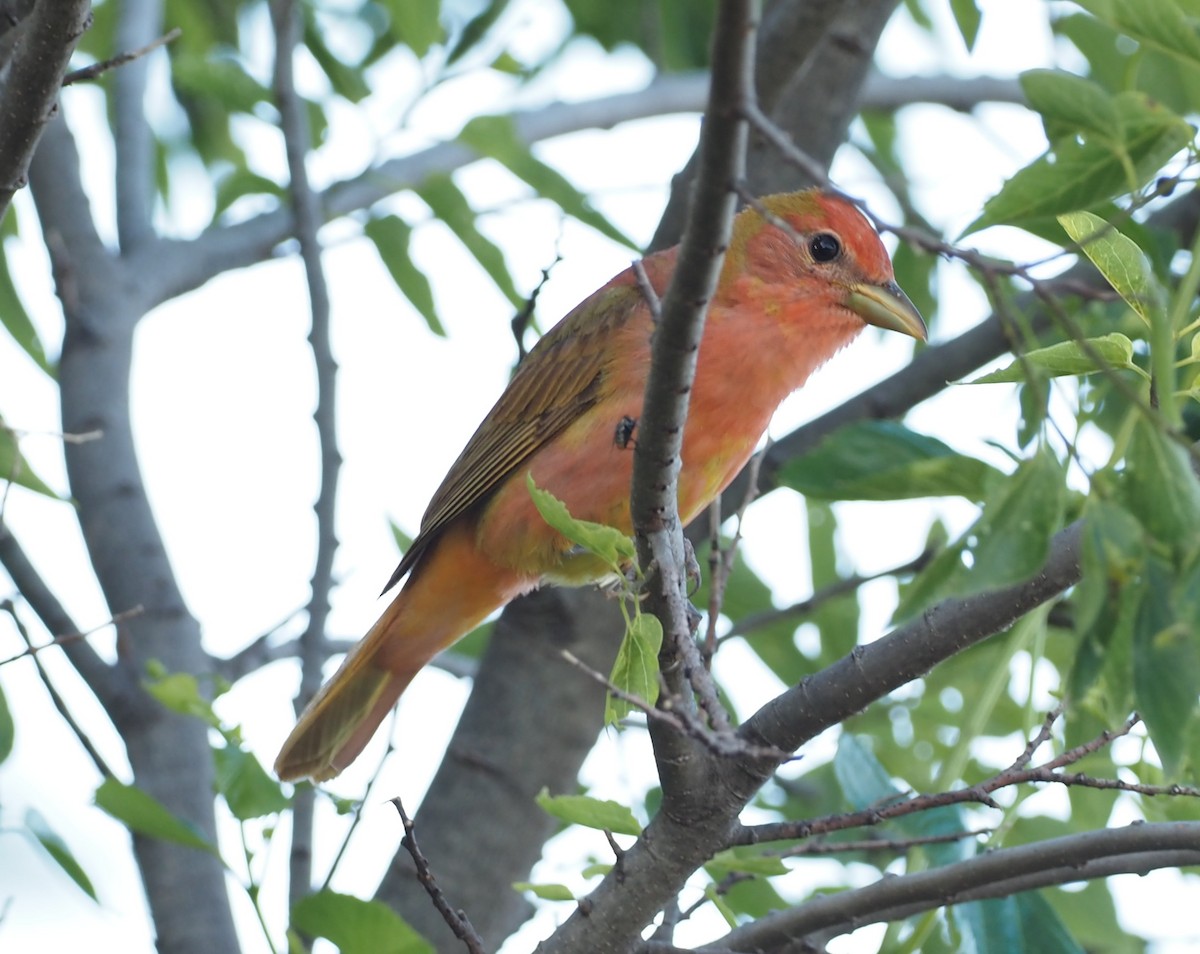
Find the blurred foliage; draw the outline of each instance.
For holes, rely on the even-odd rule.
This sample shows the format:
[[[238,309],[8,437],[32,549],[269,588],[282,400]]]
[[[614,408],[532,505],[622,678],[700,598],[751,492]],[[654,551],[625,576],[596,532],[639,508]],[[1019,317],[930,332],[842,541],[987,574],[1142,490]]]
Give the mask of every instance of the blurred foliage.
[[[1028,71],[1021,86],[1046,135],[1045,153],[1010,177],[966,231],[1018,227],[1092,263],[1120,296],[1056,298],[1059,321],[1048,333],[1032,333],[1020,275],[971,273],[1006,319],[1020,356],[973,385],[1011,388],[1021,417],[999,467],[900,423],[870,422],[839,431],[780,475],[785,486],[806,496],[806,532],[797,535],[797,563],[815,593],[837,594],[797,610],[779,607],[767,582],[739,560],[724,585],[722,612],[736,639],[784,685],[795,684],[873,638],[857,593],[836,585],[853,572],[839,543],[841,501],[956,496],[980,508],[969,528],[949,541],[938,523],[928,533],[935,556],[896,582],[896,621],[916,618],[938,600],[1007,586],[1036,573],[1058,531],[1081,519],[1083,580],[1056,605],[1030,613],[1005,633],[971,648],[847,722],[832,759],[792,763],[754,799],[755,820],[804,820],[979,782],[1014,761],[1043,719],[1033,708],[1034,683],[1048,684],[1069,703],[1049,745],[1057,750],[1088,741],[1140,711],[1147,731],[1132,748],[1099,748],[1077,767],[1096,776],[1196,784],[1200,767],[1200,495],[1194,443],[1200,436],[1200,258],[1144,223],[1164,197],[1193,189],[1197,166],[1194,121],[1200,110],[1200,10],[1194,0],[1081,0],[1046,7],[1064,68]],[[563,0],[567,34],[535,60],[514,42],[514,2],[495,0],[450,5],[431,0],[316,0],[304,7],[305,86],[314,150],[323,148],[336,110],[369,100],[385,70],[403,68],[415,79],[411,100],[395,116],[396,130],[424,97],[467,71],[491,71],[511,84],[514,100],[573,43],[637,50],[662,73],[706,68],[713,0],[654,0],[631,7],[595,0]],[[170,87],[149,108],[158,154],[158,199],[167,208],[176,189],[207,194],[213,224],[230,222],[285,203],[286,181],[249,143],[278,140],[263,3],[166,0],[163,25],[183,32],[168,48]],[[984,850],[1105,826],[1118,804],[1147,818],[1200,818],[1195,802],[1075,788],[1064,795],[1070,814],[1028,804],[1022,789],[998,812],[949,807],[826,838],[828,844],[886,836],[901,848],[852,848],[835,857],[889,872],[948,864]],[[1081,891],[1056,890],[964,905],[891,927],[884,946],[898,949],[1139,952],[1144,945],[1118,925],[1108,883],[1092,882]],[[434,172],[407,187],[413,203],[382,203],[354,219],[431,333],[445,335],[435,289],[409,254],[421,226],[441,222],[516,310],[525,303],[520,284],[452,174]],[[157,672],[147,684],[160,703],[210,726],[219,798],[234,818],[266,844],[290,797],[213,711],[211,696],[190,675]],[[573,182],[523,143],[510,115],[487,115],[465,124],[456,141],[500,164],[526,191],[617,242],[630,243]],[[730,920],[743,921],[807,896],[786,874],[799,865],[784,845],[723,853],[708,864],[706,898]],[[384,906],[323,890],[293,908],[294,930],[352,951],[428,949]],[[856,124],[852,144],[893,194],[904,225],[928,229],[908,184],[898,115],[873,112]],[[109,779],[96,790],[96,805],[134,831],[212,852],[218,849],[136,786]],[[640,805],[618,806],[586,797],[544,802],[564,822],[634,833],[658,797],[652,790]],[[937,256],[902,242],[894,255],[897,278],[936,329],[941,283]],[[22,353],[50,375],[55,368],[17,292],[7,262],[0,260],[0,323]],[[18,826],[84,893],[96,896],[87,873],[45,819],[31,815]],[[51,493],[24,462],[16,433],[0,423],[0,482]],[[114,55],[116,0],[102,0],[78,49],[97,61]],[[971,50],[989,26],[975,0],[948,0],[958,43]],[[941,0],[904,0],[902,17],[935,36]],[[1080,431],[1099,436],[1112,453],[1102,466],[1088,469],[1075,451]],[[255,853],[246,841],[240,880],[256,905]],[[11,750],[15,727],[0,695],[0,762]],[[850,880],[822,869],[820,891],[843,889]],[[110,74],[99,82],[112,115],[116,90]],[[561,897],[560,886],[525,886],[543,898]],[[693,599],[707,607],[710,579]],[[10,212],[2,240],[19,228]],[[364,168],[392,157],[364,155]]]

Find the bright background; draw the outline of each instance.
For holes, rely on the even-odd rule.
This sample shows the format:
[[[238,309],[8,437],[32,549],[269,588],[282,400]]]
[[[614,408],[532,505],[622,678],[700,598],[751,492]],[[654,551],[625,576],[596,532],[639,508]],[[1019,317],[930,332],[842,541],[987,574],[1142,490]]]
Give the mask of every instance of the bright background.
[[[143,474],[187,603],[201,622],[208,650],[226,656],[295,615],[283,633],[300,630],[315,550],[316,440],[310,413],[315,401],[304,278],[296,257],[223,276],[153,313],[139,328],[132,396]],[[432,283],[448,339],[435,338],[398,292],[370,244],[345,226],[324,231],[339,379],[339,429],[342,469],[332,636],[358,637],[383,606],[375,598],[398,558],[388,520],[414,534],[430,493],[507,380],[516,352],[508,324],[513,309],[442,225],[420,227],[413,255]],[[55,713],[29,661],[0,668],[0,680],[17,720],[16,749],[0,771],[0,807],[13,820],[32,807],[52,821],[98,886],[103,905],[92,903],[21,836],[0,832],[0,944],[7,950],[151,950],[152,940],[126,830],[89,804],[99,776]],[[903,146],[914,194],[926,216],[956,235],[1007,176],[1045,148],[1039,120],[1021,107],[985,104],[971,117],[929,106],[904,113]],[[503,247],[523,293],[561,253],[539,300],[539,314],[551,322],[630,262],[630,253],[539,201],[498,165],[484,160],[455,176],[475,207],[495,210],[481,225]],[[569,176],[615,224],[640,242],[647,242],[661,214],[669,182],[696,146],[697,115],[634,122],[546,142],[534,152]],[[980,42],[968,56],[945,9],[937,41],[897,14],[879,46],[878,62],[886,73],[1008,76],[1052,62],[1056,54],[1040,0],[985,2]],[[371,98],[368,111],[341,107],[310,171],[316,185],[355,173],[372,159],[451,137],[480,110],[513,108],[512,85],[502,77],[473,75],[446,85],[396,128],[396,106]],[[101,626],[110,616],[95,585],[70,507],[14,489],[3,516],[81,626]],[[468,691],[469,684],[430,668],[408,690],[398,710],[402,757],[389,761],[377,791],[401,794],[411,810],[424,793]],[[936,515],[960,530],[975,514],[966,502],[838,504],[842,546],[859,572],[905,563]],[[65,494],[55,388],[6,347],[0,350],[0,399],[37,473]],[[781,435],[906,364],[909,343],[871,330],[784,406],[770,430]],[[995,386],[953,388],[911,415],[915,430],[935,431],[964,452],[1007,462],[987,441],[1010,441],[1015,392]],[[803,504],[794,495],[776,494],[755,503],[745,524],[745,558],[774,585],[780,605],[807,596],[808,566],[791,541],[805,536]],[[609,55],[590,42],[575,42],[567,55],[520,96],[524,108],[636,90],[652,79],[652,67],[637,53]],[[291,724],[297,668],[279,663],[244,680],[217,704],[267,765]],[[1195,950],[1197,935],[1188,904],[1163,901],[1184,882],[1170,871],[1121,881],[1121,917],[1130,929],[1162,938],[1158,952]],[[53,355],[61,346],[61,320],[29,195],[16,202],[23,238],[4,249],[25,301]],[[114,239],[113,210],[105,207],[113,170],[98,91],[76,86],[64,94],[65,112],[82,146],[97,213]],[[647,787],[654,766],[641,731],[606,736],[585,767],[584,779],[601,798]],[[391,806],[381,802],[368,813],[334,888],[369,895],[400,838]],[[47,652],[41,658],[110,763],[127,768],[118,739],[65,661]],[[954,337],[987,314],[977,286],[943,265],[936,340]],[[748,653],[731,644],[720,657],[740,707],[764,701],[781,687]],[[558,44],[568,28],[557,6],[526,0],[511,12],[530,51]],[[899,219],[864,160],[844,148],[832,178],[885,216]],[[606,850],[579,834],[554,840],[534,880],[570,882],[582,854]],[[866,631],[882,633],[895,601],[895,584],[883,580],[862,589]],[[1017,259],[1038,257],[1045,250],[1010,230],[973,235],[970,243]],[[347,797],[359,797],[383,750],[378,737],[356,765],[328,787]],[[196,234],[212,217],[206,202],[179,198],[168,221],[177,234]],[[259,168],[271,174],[284,167],[281,140],[247,128]],[[552,905],[503,950],[528,950],[569,908]],[[280,876],[268,881],[266,904],[283,911],[286,859],[282,839],[265,860]],[[373,79],[407,97],[419,81],[415,62]],[[883,928],[868,928],[830,950],[872,950]],[[0,658],[22,648],[7,617],[0,617]],[[833,742],[827,737],[805,751],[806,760],[829,758]],[[338,839],[317,845],[316,871],[329,863]],[[246,952],[264,950],[260,934],[246,921]],[[395,206],[420,216],[420,201],[400,195]],[[106,654],[114,651],[110,631],[92,638]],[[301,87],[316,74],[301,68]],[[269,50],[259,68],[269,76]]]

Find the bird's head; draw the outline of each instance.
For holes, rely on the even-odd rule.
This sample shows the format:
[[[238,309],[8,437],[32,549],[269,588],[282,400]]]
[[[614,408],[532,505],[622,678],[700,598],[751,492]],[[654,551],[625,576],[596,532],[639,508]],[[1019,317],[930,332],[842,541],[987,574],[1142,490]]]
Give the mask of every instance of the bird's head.
[[[928,333],[919,312],[897,284],[888,254],[872,224],[854,204],[839,196],[815,189],[766,197],[740,213],[735,220],[721,285],[728,288],[750,281],[764,297],[772,298],[779,294],[825,299],[823,303],[857,316],[862,322],[924,340]]]

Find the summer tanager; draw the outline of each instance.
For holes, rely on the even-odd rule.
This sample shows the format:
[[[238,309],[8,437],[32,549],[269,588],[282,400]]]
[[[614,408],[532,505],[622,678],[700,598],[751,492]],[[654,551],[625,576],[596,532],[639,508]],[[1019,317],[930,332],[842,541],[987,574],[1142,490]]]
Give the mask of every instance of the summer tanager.
[[[545,523],[534,507],[525,476],[563,501],[573,516],[631,531],[629,496],[634,446],[651,352],[655,319],[631,267],[587,298],[536,344],[452,467],[428,506],[418,535],[387,585],[409,577],[380,618],[304,711],[274,764],[280,779],[331,779],[355,759],[418,671],[433,657],[513,598],[545,583],[577,585],[595,581],[608,572],[596,559],[576,550]],[[842,198],[813,190],[761,199],[768,217],[751,208],[737,215],[725,262],[708,312],[684,431],[678,487],[679,516],[686,522],[695,517],[726,487],[751,456],[779,403],[868,324],[925,338],[923,319],[895,282],[886,250],[864,215]],[[645,257],[643,271],[657,294],[663,296],[676,262],[675,248]]]

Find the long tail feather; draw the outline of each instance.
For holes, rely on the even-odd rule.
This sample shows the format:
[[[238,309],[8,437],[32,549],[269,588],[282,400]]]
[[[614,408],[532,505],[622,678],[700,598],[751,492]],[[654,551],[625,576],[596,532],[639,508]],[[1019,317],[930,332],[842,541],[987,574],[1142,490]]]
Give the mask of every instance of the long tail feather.
[[[450,527],[425,555],[404,586],[364,638],[350,652],[338,670],[309,703],[282,748],[273,768],[283,781],[310,777],[319,781],[334,777],[356,758],[419,670],[437,653],[468,632],[497,608],[531,585],[513,571],[498,567],[477,551],[471,526],[462,524]]]

